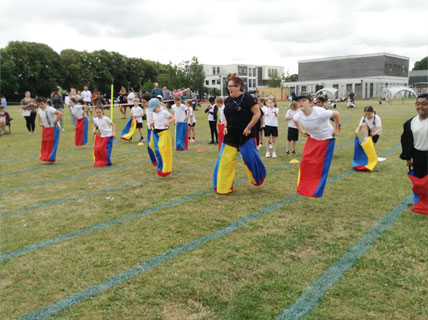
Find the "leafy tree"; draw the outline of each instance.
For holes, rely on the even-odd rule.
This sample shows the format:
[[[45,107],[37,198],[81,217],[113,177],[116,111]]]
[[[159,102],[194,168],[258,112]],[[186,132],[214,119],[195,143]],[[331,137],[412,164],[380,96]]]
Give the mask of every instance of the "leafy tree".
[[[71,49],[67,49],[60,52],[60,58],[65,70],[65,76],[61,82],[61,86],[68,91],[71,88],[75,88],[80,91],[86,83],[88,85],[93,82],[93,77],[91,71],[88,67],[88,63],[89,55],[86,51],[82,52]]]
[[[186,87],[190,88],[193,91],[197,91],[201,95],[205,89],[204,84],[205,74],[203,70],[203,66],[199,63],[198,58],[194,56],[190,61],[186,61],[182,64],[185,80]]]
[[[286,75],[283,76],[283,80],[286,82],[294,82],[298,81],[298,75],[296,74],[291,74],[291,76],[288,70],[287,71]]]
[[[18,80],[18,72],[10,54],[9,55],[4,47],[0,51],[0,88],[1,94],[7,97],[14,97],[19,98],[18,92],[19,88]]]
[[[279,75],[277,70],[276,69],[270,74],[269,78],[271,78],[268,81],[268,87],[272,88],[276,88],[280,87],[281,79],[282,79],[280,75]]]
[[[421,70],[428,70],[428,56],[416,62],[412,71]]]

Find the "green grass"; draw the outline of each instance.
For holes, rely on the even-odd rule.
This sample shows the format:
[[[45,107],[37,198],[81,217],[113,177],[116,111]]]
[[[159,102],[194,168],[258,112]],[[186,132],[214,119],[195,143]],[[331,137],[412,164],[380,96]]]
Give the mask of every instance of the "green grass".
[[[392,153],[371,173],[355,172],[327,186],[321,199],[299,198],[218,239],[208,242],[112,288],[72,306],[55,315],[55,319],[272,319],[295,302],[310,284],[327,270],[374,225],[394,208],[411,191],[404,161],[398,159],[399,149]],[[68,110],[65,114],[65,132],[61,132],[56,164],[47,165],[38,160],[41,135],[39,127],[35,135],[28,135],[18,107],[12,106],[9,110],[13,118],[12,135],[0,137],[1,190],[24,187],[28,188],[1,194],[0,210],[1,214],[122,185],[129,185],[118,189],[1,218],[1,254],[135,213],[212,188],[212,174],[218,153],[217,146],[208,145],[209,137],[206,115],[201,107],[197,112],[197,144],[190,144],[188,152],[174,152],[173,174],[165,178],[157,177],[155,168],[149,162],[146,147],[122,141],[113,144],[112,168],[95,168],[92,163],[91,144],[81,147],[74,147],[74,135]],[[32,251],[1,262],[1,319],[15,319],[40,309],[174,248],[223,228],[255,211],[260,210],[296,193],[298,165],[291,165],[269,173],[263,186],[254,187],[247,182],[236,184],[233,193],[227,196],[220,196],[210,192],[132,220]],[[428,273],[428,216],[413,213],[409,208],[330,289],[306,317],[310,319],[427,319]],[[341,120],[350,116],[336,142],[336,148],[329,176],[335,177],[351,169],[353,150],[352,138],[365,105],[374,104],[382,119],[383,133],[376,147],[379,155],[398,145],[404,120],[415,114],[413,100],[400,101],[377,106],[375,101],[357,101],[357,110],[348,110],[341,104]],[[279,127],[279,159],[263,159],[268,170],[288,163],[292,158],[285,155],[286,122]],[[247,177],[242,162],[238,159],[236,180]],[[115,118],[119,134],[125,122],[116,111]],[[285,114],[285,103],[280,103],[282,120]],[[297,148],[299,160],[303,146],[302,142]],[[51,179],[59,182],[42,185]],[[4,175],[23,170],[33,171]]]

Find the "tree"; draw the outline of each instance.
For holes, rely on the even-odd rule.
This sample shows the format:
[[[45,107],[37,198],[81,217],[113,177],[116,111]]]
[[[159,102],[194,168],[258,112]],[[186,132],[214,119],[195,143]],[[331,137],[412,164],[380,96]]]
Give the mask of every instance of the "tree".
[[[192,90],[198,92],[201,96],[205,90],[204,82],[205,78],[205,74],[203,70],[203,66],[199,63],[198,58],[194,56],[190,61],[185,61],[182,65],[185,78],[186,86]]]
[[[283,76],[283,81],[288,82],[294,82],[298,81],[298,75],[296,74],[291,74],[291,76],[288,70],[287,71],[286,75]]]
[[[61,82],[61,86],[68,91],[71,88],[75,88],[78,90],[82,89],[84,84],[88,85],[93,82],[93,76],[88,63],[89,55],[86,51],[82,52],[71,49],[67,49],[60,52],[61,63],[63,64],[65,71],[64,73],[65,75]]]
[[[0,90],[2,95],[4,95],[10,99],[10,97],[14,97],[19,98],[18,92],[19,88],[18,80],[19,81],[17,74],[18,74],[17,69],[10,55],[4,47],[0,51],[0,80],[1,78],[0,86]]]
[[[421,70],[428,70],[428,56],[416,62],[412,71]]]
[[[52,90],[61,83],[64,76],[64,69],[59,54],[57,53],[47,45],[33,42],[25,42],[11,41],[6,48],[7,55],[8,53],[16,68],[18,80],[18,95],[23,96],[25,91],[29,90],[34,94],[38,95],[49,96]]]
[[[274,69],[269,76],[268,85],[268,87],[272,88],[276,88],[280,87],[281,81],[281,76],[279,76],[278,71],[275,69]]]

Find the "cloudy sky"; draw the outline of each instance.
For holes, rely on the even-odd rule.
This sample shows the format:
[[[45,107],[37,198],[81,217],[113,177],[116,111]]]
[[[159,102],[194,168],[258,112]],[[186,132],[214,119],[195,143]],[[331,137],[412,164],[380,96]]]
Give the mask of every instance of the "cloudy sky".
[[[45,43],[58,52],[68,48],[91,51],[102,49],[119,52],[130,57],[139,57],[166,63],[178,63],[197,55],[200,63],[213,64],[224,64],[241,63],[284,66],[291,73],[297,73],[298,60],[337,56],[386,52],[409,57],[411,69],[415,62],[428,55],[428,12],[426,0],[301,0],[297,1],[255,0],[197,0],[157,0],[85,0],[64,1],[60,0],[1,0],[0,47],[6,47],[9,41],[29,41]]]

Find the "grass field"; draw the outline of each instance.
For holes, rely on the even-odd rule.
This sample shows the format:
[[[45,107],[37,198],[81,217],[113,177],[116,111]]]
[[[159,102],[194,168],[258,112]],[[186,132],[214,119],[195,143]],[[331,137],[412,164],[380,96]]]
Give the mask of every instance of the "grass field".
[[[278,158],[263,159],[268,171],[265,183],[258,188],[249,184],[242,161],[238,159],[234,192],[226,196],[215,195],[212,189],[212,174],[218,153],[217,146],[208,145],[209,131],[206,114],[200,109],[196,112],[197,124],[196,144],[190,144],[187,152],[174,152],[173,174],[165,178],[158,177],[148,157],[146,147],[123,141],[113,144],[112,167],[94,168],[92,160],[92,144],[75,148],[69,111],[65,111],[65,132],[61,132],[56,164],[45,164],[38,160],[41,137],[40,127],[34,135],[29,135],[17,106],[8,108],[13,118],[12,134],[0,137],[1,189],[0,215],[1,227],[1,319],[41,319],[49,317],[59,319],[281,319],[428,319],[428,216],[411,212],[409,195],[411,191],[405,163],[398,158],[401,148],[397,147],[405,120],[415,114],[414,99],[379,105],[374,101],[358,101],[356,110],[339,109],[344,125],[338,138],[327,185],[322,199],[304,198],[296,195],[298,165],[288,163],[292,158],[285,155],[286,123],[281,121]],[[353,133],[362,115],[362,108],[369,104],[374,105],[383,122],[383,133],[376,147],[379,156],[387,157],[372,173],[352,172]],[[115,120],[119,134],[125,122],[116,111]],[[286,103],[280,103],[280,119],[284,117]],[[300,142],[297,149],[299,161],[304,144]]]

